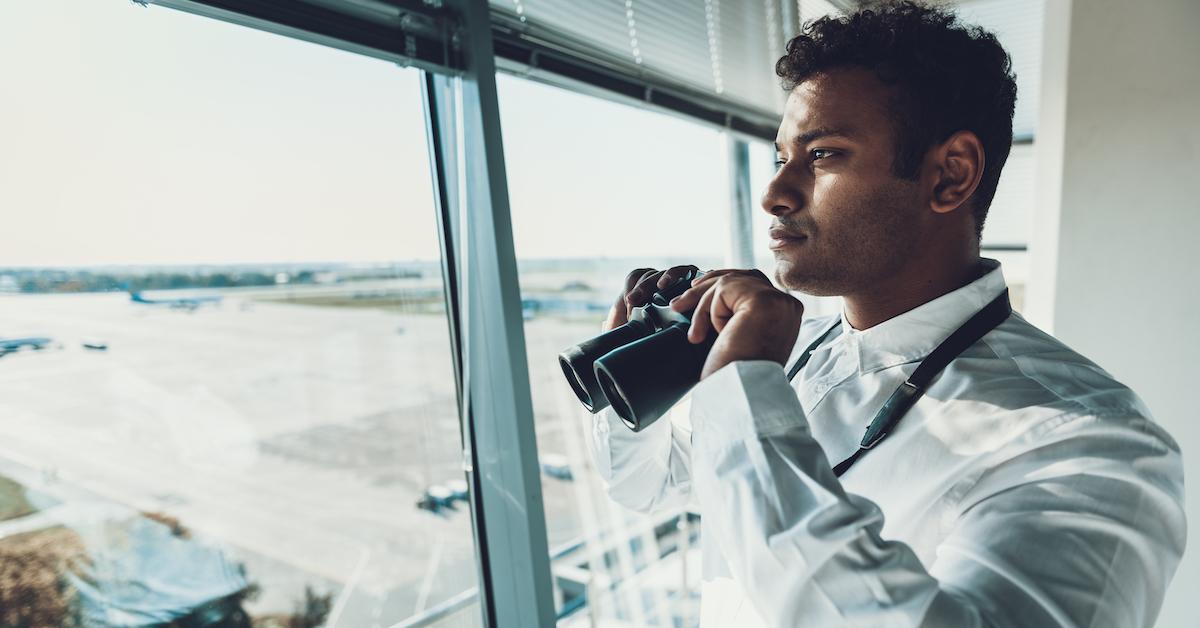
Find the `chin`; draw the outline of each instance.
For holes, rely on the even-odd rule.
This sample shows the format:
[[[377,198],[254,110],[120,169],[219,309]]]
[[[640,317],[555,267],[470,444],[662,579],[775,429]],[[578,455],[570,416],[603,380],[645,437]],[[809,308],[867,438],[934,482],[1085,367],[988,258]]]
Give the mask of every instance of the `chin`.
[[[845,293],[838,281],[826,273],[807,272],[795,264],[785,259],[778,259],[775,268],[775,279],[778,284],[788,290],[796,291],[813,296],[840,296]]]

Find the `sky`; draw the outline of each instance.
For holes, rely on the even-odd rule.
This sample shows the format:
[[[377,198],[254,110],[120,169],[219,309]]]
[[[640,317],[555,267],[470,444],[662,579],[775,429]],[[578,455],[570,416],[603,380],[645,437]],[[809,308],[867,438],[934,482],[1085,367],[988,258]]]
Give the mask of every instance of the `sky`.
[[[417,70],[160,7],[143,8],[124,0],[42,0],[0,3],[0,230],[9,234],[0,250],[0,266],[432,260],[438,251]],[[500,81],[502,121],[518,257],[616,257],[724,252],[728,198],[725,138],[719,131],[687,121],[502,75]],[[770,151],[756,146],[764,171]]]
[[[436,259],[439,253],[417,70],[161,7],[142,7],[125,0],[0,1],[0,231],[8,235],[0,249],[0,267],[177,264],[368,262]],[[500,74],[498,82],[515,243],[518,258],[723,257],[726,250],[729,200],[726,138],[719,130],[689,121]],[[1026,242],[1034,168],[1031,146],[1014,148],[988,219],[984,242]],[[772,149],[764,142],[752,144],[752,190],[755,201],[771,175]],[[765,246],[766,215],[756,209],[756,240]]]

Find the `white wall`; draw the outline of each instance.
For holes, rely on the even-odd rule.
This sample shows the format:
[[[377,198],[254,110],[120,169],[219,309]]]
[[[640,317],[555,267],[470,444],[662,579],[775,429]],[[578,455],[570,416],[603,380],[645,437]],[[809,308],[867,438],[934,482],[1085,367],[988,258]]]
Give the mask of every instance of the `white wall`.
[[[1155,416],[1178,440],[1184,453],[1189,521],[1200,522],[1200,343],[1200,34],[1200,0],[1050,0],[1047,5],[1041,110],[1036,141],[1038,169],[1027,316],[1128,384],[1145,399]],[[1165,603],[1158,626],[1169,628],[1198,626],[1193,597],[1200,591],[1200,535],[1193,527],[1191,543]]]

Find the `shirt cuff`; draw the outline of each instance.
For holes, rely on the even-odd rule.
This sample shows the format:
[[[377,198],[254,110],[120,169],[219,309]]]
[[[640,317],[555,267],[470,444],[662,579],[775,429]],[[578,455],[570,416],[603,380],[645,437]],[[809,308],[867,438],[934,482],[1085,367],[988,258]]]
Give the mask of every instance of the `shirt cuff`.
[[[808,423],[795,392],[791,387],[780,364],[767,360],[733,362],[706,377],[693,389],[691,415],[695,433],[715,433],[720,440],[756,438],[796,429],[808,430]]]

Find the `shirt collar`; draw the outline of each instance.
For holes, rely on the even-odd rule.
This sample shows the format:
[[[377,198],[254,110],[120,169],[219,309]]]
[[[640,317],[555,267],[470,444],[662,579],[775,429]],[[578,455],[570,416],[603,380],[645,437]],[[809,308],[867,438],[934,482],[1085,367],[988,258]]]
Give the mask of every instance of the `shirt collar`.
[[[999,261],[988,258],[980,258],[983,275],[965,286],[863,331],[855,330],[847,321],[844,309],[841,315],[841,333],[835,345],[845,343],[847,351],[856,355],[860,374],[922,359],[976,313],[999,295],[1006,287]]]

